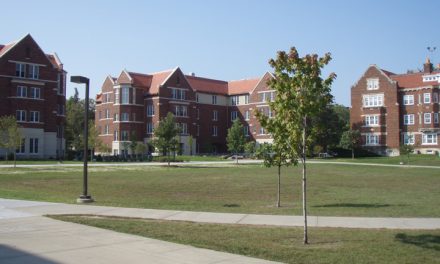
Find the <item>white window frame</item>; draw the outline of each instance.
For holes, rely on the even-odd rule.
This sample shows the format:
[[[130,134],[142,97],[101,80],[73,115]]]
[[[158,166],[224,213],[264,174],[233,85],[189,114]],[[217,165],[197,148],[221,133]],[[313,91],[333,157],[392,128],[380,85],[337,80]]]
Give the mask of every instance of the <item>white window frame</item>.
[[[177,117],[187,117],[187,106],[181,105],[175,105],[174,114]]]
[[[259,133],[259,135],[266,135],[265,128],[262,126],[260,126]]]
[[[212,95],[212,103],[213,105],[217,105],[217,95]]]
[[[130,93],[130,88],[128,87],[122,87],[121,90],[121,104],[129,104],[130,100],[129,101]]]
[[[438,101],[439,97],[438,99],[439,96],[437,92],[433,92],[433,101],[434,103],[438,103]]]
[[[245,120],[248,121],[250,120],[250,112],[251,111],[247,110],[245,112]]]
[[[384,104],[384,95],[382,94],[365,94],[367,95],[363,95],[363,107],[382,107]]]
[[[415,135],[414,133],[406,132],[407,133],[403,133],[403,144],[408,145],[414,145],[415,143]]]
[[[109,134],[109,126],[107,123],[104,127],[104,134],[107,135]]]
[[[28,78],[35,79],[39,79],[39,66],[34,64],[29,64],[29,67]]]
[[[26,122],[26,110],[16,110],[16,118],[17,122]]]
[[[186,98],[185,90],[184,89],[174,88],[170,88],[172,91],[172,98],[176,100],[185,100]]]
[[[23,98],[27,97],[27,87],[25,86],[17,86],[16,96],[19,97]]]
[[[432,122],[432,118],[431,113],[424,113],[423,116],[424,124],[431,124]]]
[[[154,116],[154,105],[152,104],[147,104],[147,116]]]
[[[26,152],[25,143],[26,145],[26,140],[25,138],[21,138],[21,143],[16,150],[16,153],[19,154],[24,154]]]
[[[41,89],[38,87],[30,87],[30,98],[36,99],[40,99],[41,97]]]
[[[231,111],[231,121],[233,121],[237,119],[238,117],[238,111]]]
[[[30,138],[29,141],[29,153],[32,154],[38,154],[39,152],[39,138]]]
[[[154,134],[154,124],[151,122],[147,122],[147,125],[146,130],[147,134]]]
[[[213,128],[212,132],[212,136],[217,137],[218,135],[218,127],[214,125],[213,127],[212,125],[212,130]]]
[[[239,96],[231,96],[231,105],[234,106],[239,105]]]
[[[423,96],[423,102],[424,104],[428,104],[431,103],[431,94],[429,93],[424,93]]]
[[[115,104],[119,104],[120,102],[120,90],[119,88],[115,88],[115,93],[114,91],[115,95],[114,102]]]
[[[26,64],[22,63],[16,63],[16,77],[25,78],[26,76]]]
[[[415,121],[414,114],[407,114],[403,116],[404,124],[405,125],[414,125],[415,123]]]
[[[38,111],[30,111],[30,115],[29,122],[35,123],[39,123],[40,121],[40,112]]]
[[[213,121],[218,121],[218,111],[217,110],[213,110]]]
[[[129,139],[129,135],[128,130],[121,130],[121,141],[128,141]]]
[[[377,78],[368,78],[367,81],[367,90],[378,90],[379,88],[379,79]]]
[[[368,133],[365,136],[365,145],[368,146],[376,146],[380,144],[380,136],[378,134]]]
[[[245,95],[244,98],[244,104],[249,104],[249,95]]]
[[[403,98],[403,105],[414,105],[414,95],[404,95]]]
[[[105,109],[105,119],[110,119],[110,110],[109,109]]]
[[[379,115],[366,115],[365,118],[364,123],[366,127],[374,127],[379,126],[379,121],[380,123],[379,119],[380,121]]]
[[[434,121],[434,124],[438,124],[439,122],[439,113],[434,113],[434,119],[433,117]]]
[[[249,126],[247,125],[248,126],[243,126],[243,128],[244,132],[243,130],[244,136],[246,136],[246,137],[250,135],[249,132]]]
[[[125,112],[123,113],[121,113],[121,122],[125,122],[129,121],[129,113]]]
[[[437,145],[438,140],[438,136],[437,133],[423,133],[422,136],[422,145]]]

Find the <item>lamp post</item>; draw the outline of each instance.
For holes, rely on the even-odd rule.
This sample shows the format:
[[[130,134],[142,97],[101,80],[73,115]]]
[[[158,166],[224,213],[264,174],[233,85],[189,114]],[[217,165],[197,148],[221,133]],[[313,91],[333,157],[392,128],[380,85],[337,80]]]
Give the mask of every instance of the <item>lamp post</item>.
[[[85,77],[81,76],[71,76],[71,82],[81,84],[85,84],[86,89],[85,93],[84,126],[84,132],[83,136],[84,140],[84,144],[83,163],[84,161],[83,170],[83,192],[77,200],[77,203],[90,203],[94,201],[88,193],[88,121],[89,99],[89,79]]]

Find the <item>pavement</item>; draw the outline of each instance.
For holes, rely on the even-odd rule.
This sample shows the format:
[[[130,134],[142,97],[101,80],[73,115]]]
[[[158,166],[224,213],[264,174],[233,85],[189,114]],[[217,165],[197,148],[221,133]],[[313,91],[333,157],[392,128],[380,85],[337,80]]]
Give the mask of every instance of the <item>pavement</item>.
[[[304,219],[300,216],[266,215],[200,212],[130,208],[40,202],[6,199],[0,199],[0,263],[39,263],[44,264],[63,263],[176,263],[275,263],[268,261],[226,253],[152,239],[51,219],[43,216],[49,214],[89,214],[93,215],[168,220],[175,220],[210,223],[282,226],[302,226]],[[377,218],[308,216],[309,227],[379,228],[400,229],[440,229],[440,218]]]

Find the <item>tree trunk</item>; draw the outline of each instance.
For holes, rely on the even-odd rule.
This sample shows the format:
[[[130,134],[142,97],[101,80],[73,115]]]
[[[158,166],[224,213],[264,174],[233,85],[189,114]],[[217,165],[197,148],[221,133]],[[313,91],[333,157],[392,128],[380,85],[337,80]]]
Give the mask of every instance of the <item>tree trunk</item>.
[[[302,147],[302,166],[303,164],[302,172],[302,176],[303,202],[303,206],[304,226],[304,237],[303,244],[308,244],[307,220],[307,210],[306,189],[306,135],[307,121],[307,117],[304,117],[303,131],[302,142],[303,146]]]
[[[281,187],[280,186],[281,182],[280,175],[281,166],[282,165],[278,164],[278,185],[277,200],[276,207],[278,207],[279,209],[280,205],[280,193],[281,189],[280,191]]]

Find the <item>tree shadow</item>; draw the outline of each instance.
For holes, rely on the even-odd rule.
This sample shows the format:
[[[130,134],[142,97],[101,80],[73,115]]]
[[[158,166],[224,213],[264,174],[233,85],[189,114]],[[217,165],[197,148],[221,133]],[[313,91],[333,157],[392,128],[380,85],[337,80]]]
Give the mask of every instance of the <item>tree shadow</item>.
[[[351,208],[380,208],[394,206],[405,206],[403,205],[394,205],[386,204],[370,203],[372,204],[364,203],[335,203],[333,204],[316,205],[311,207],[324,208],[344,207]]]
[[[240,205],[238,204],[224,204],[223,207],[227,207],[231,208],[240,207]]]
[[[15,263],[22,263],[43,264],[53,264],[58,263],[36,255],[5,245],[0,245],[0,263],[10,263],[8,262]]]
[[[422,248],[436,250],[436,251],[440,251],[440,236],[438,235],[425,234],[419,235],[408,235],[404,233],[397,233],[395,237],[396,240],[402,243],[414,245]]]

